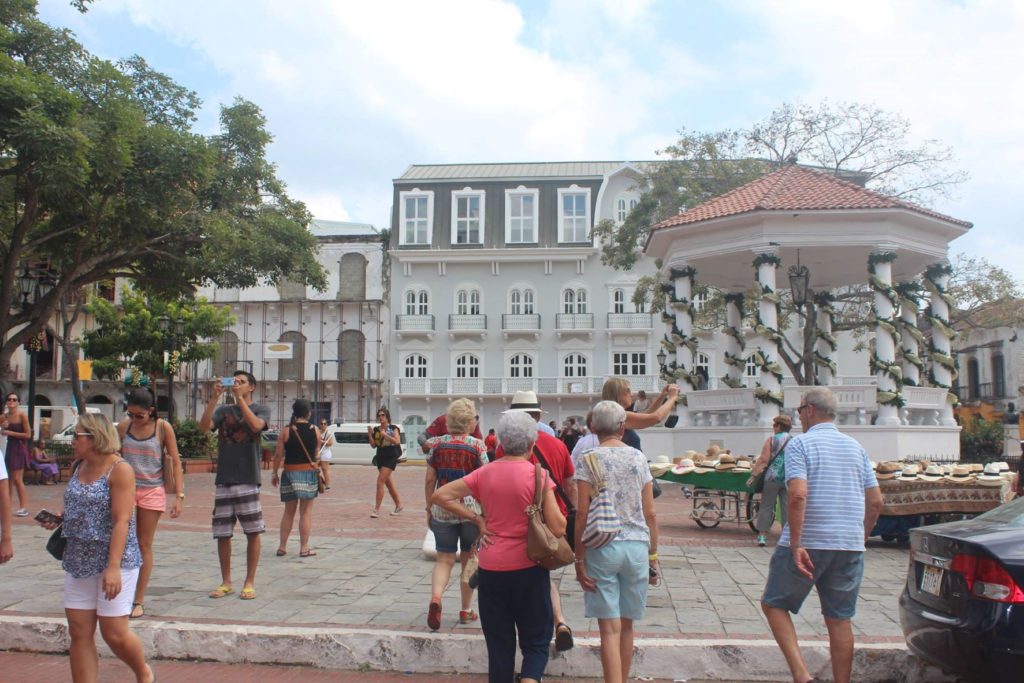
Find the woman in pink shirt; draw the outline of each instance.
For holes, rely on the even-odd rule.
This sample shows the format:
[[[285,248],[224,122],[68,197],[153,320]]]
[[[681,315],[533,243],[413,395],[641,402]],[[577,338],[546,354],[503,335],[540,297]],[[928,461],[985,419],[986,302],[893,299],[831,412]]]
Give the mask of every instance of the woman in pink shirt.
[[[523,510],[532,503],[535,493],[535,465],[528,460],[538,433],[536,423],[529,414],[510,410],[500,420],[496,435],[505,452],[504,457],[438,489],[431,501],[464,519],[475,522],[479,530],[479,602],[480,618],[489,658],[489,682],[512,681],[514,676],[516,632],[523,657],[521,679],[525,683],[540,681],[546,667],[553,626],[549,572],[531,561],[526,554],[527,518]],[[543,495],[542,505],[545,522],[554,535],[565,534],[566,521],[557,504],[552,480],[542,476]],[[482,505],[485,514],[478,514],[461,503],[465,496],[472,496]]]

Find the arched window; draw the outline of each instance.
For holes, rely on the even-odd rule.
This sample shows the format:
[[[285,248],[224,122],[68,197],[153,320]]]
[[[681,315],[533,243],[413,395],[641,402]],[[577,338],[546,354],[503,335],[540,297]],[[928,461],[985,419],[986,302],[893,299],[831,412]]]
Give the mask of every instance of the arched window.
[[[585,289],[581,288],[575,290],[566,288],[563,292],[563,313],[568,314],[580,314],[587,313],[587,293]]]
[[[458,289],[456,295],[456,315],[479,315],[481,308],[480,304],[481,298],[480,291],[476,289]]]
[[[426,420],[421,416],[414,415],[406,417],[403,421],[402,432],[406,447],[409,452],[414,452],[414,450],[419,448],[417,438],[426,428]]]
[[[620,223],[626,219],[627,215],[627,202],[625,198],[620,198],[617,202],[617,218]]]
[[[412,354],[405,359],[404,364],[404,378],[427,378],[427,359],[423,355],[417,354]]]
[[[570,353],[565,357],[562,368],[563,370],[563,377],[570,378],[587,376],[587,360],[584,355],[576,353]]]
[[[279,342],[292,343],[292,357],[288,359],[278,359],[278,381],[284,381],[292,380],[299,381],[304,380],[304,369],[305,337],[297,331],[288,331],[281,335]]]
[[[424,289],[411,289],[406,291],[405,296],[405,315],[428,315],[430,311],[429,308],[429,293]]]
[[[345,301],[358,301],[366,298],[366,270],[367,260],[361,253],[351,252],[343,255],[340,262],[338,299]]]
[[[346,330],[339,335],[337,356],[340,360],[339,364],[340,380],[345,381],[357,381],[363,379],[364,371],[365,336],[358,330]]]
[[[418,294],[418,309],[417,313],[420,315],[429,315],[429,296],[426,290],[421,290]]]
[[[217,347],[217,351],[213,362],[212,373],[213,377],[230,376],[238,367],[238,352],[239,340],[237,334],[226,329],[222,334]]]
[[[524,353],[514,355],[510,358],[509,367],[509,377],[514,378],[533,378],[533,358]]]
[[[967,374],[969,398],[973,400],[980,397],[980,377],[979,364],[977,358],[970,358],[967,363]]]
[[[466,353],[457,357],[456,362],[456,378],[479,378],[479,358],[475,355]]]
[[[624,313],[625,305],[625,294],[623,289],[615,289],[613,292],[613,313]]]
[[[992,356],[991,362],[992,384],[992,394],[994,398],[1006,398],[1005,363],[1003,355],[997,353]]]
[[[707,290],[703,290],[693,295],[693,304],[695,313],[703,310],[709,301],[709,293]]]
[[[745,376],[749,378],[755,378],[759,376],[759,368],[756,362],[754,353],[746,357],[745,370]]]
[[[631,211],[637,207],[638,203],[638,199],[634,198],[632,199],[631,199],[629,203],[629,207],[630,211]]]
[[[287,279],[282,279],[277,286],[279,297],[282,301],[294,301],[301,300],[306,298],[306,288],[304,283],[297,282]]]
[[[405,295],[405,315],[415,315],[416,309],[417,292],[413,290],[408,290]]]
[[[531,289],[524,289],[522,293],[523,303],[523,315],[534,315],[534,291]]]
[[[710,359],[708,355],[702,352],[697,352],[694,357],[694,371],[700,378],[697,388],[699,390],[705,390],[709,388],[708,383],[710,376]]]
[[[510,305],[509,312],[513,315],[518,315],[522,314],[523,302],[522,292],[517,289],[513,289],[510,293]]]

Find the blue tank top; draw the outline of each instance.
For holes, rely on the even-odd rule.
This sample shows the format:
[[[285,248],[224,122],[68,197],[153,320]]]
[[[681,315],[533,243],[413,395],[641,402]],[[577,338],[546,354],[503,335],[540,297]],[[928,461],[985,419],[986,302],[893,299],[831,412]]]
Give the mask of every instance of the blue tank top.
[[[119,460],[96,481],[86,484],[78,479],[78,467],[73,474],[64,496],[65,508],[62,535],[68,540],[62,564],[64,570],[75,578],[83,578],[102,573],[107,567],[113,524],[111,509],[111,493],[109,483],[109,476],[113,468],[125,461]],[[121,562],[121,569],[131,569],[141,567],[142,561],[136,533],[136,522],[134,511],[130,519],[127,538]]]

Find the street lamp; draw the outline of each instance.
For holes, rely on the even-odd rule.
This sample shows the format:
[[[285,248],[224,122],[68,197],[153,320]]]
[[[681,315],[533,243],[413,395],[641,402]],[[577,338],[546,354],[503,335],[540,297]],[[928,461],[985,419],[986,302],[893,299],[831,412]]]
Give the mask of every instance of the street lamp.
[[[804,317],[804,345],[802,361],[804,368],[804,381],[813,384],[813,358],[809,352],[814,327],[809,315],[804,312],[804,306],[808,304],[812,293],[809,286],[809,269],[805,266],[800,265],[800,257],[799,250],[797,250],[797,265],[790,267],[788,273],[792,301],[800,316]]]
[[[660,368],[663,373],[666,367],[667,355],[663,347],[656,355],[657,360]]]
[[[173,389],[174,375],[174,366],[172,356],[173,352],[177,350],[178,343],[184,335],[185,320],[179,316],[173,323],[173,327],[169,316],[165,314],[158,317],[158,328],[164,336],[164,345],[167,356],[168,401],[167,406],[167,421],[173,425],[174,413]]]
[[[48,295],[54,284],[50,270],[31,267],[26,263],[18,277],[22,300],[22,308],[26,311]],[[28,372],[29,378],[28,395],[28,413],[30,425],[30,434],[34,434],[32,428],[34,424],[34,413],[36,398],[36,374],[37,336],[25,342],[25,349],[28,356]]]

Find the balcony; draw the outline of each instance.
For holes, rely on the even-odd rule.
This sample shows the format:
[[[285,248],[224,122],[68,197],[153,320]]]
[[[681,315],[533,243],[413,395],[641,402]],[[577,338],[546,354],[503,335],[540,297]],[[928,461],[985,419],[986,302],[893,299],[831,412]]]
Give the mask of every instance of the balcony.
[[[433,337],[435,325],[434,315],[395,315],[395,333],[400,338],[412,336],[421,336],[429,339]]]
[[[1011,398],[1015,398],[1010,396],[1006,396],[1006,391],[1005,382],[1001,381],[996,382],[976,383],[966,386],[955,385],[952,389],[961,402],[986,401],[990,402],[996,400]]]
[[[566,396],[580,394],[596,401],[600,393],[604,381],[602,377],[486,377],[465,378],[453,377],[429,378],[392,378],[393,393],[396,398],[419,396],[434,396],[445,397],[458,396],[511,397],[516,391],[525,390],[535,391],[539,396]],[[627,376],[634,391],[642,390],[657,393],[663,384],[657,376]]]
[[[624,331],[651,331],[653,328],[653,316],[649,313],[607,313],[607,328],[609,332]]]
[[[539,314],[502,314],[502,328],[505,339],[517,334],[531,335],[537,338],[540,336],[541,324],[541,318]]]
[[[566,314],[556,314],[556,332],[560,338],[566,335],[573,334],[581,334],[588,337],[592,336],[594,325],[594,315],[589,313]]]
[[[454,338],[461,335],[478,336],[482,339],[486,337],[487,323],[487,316],[484,314],[449,314],[448,319],[448,329],[450,338]]]

